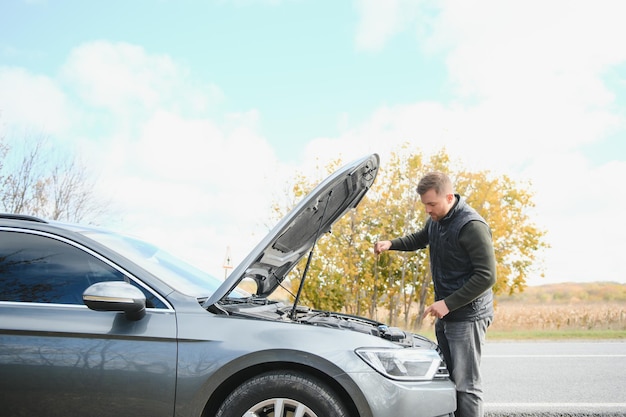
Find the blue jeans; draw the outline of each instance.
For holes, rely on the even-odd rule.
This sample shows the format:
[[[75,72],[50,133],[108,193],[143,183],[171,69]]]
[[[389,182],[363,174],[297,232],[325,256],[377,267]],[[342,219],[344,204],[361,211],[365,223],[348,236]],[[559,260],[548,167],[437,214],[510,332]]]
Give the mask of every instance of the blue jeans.
[[[493,318],[487,318],[474,321],[463,321],[455,322],[451,321],[437,320],[435,327],[437,341],[443,353],[452,379],[456,383],[457,395],[457,409],[455,413],[455,417],[483,417],[483,394],[480,368],[482,349],[484,343],[486,331]]]

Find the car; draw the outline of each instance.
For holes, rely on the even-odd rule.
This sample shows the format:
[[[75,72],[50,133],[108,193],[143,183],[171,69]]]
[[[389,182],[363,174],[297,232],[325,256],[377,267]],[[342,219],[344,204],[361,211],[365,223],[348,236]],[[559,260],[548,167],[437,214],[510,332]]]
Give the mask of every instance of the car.
[[[338,169],[297,204],[227,276],[220,280],[141,239],[91,226],[63,223],[20,214],[0,214],[0,408],[2,415],[93,416],[294,417],[427,417],[451,415],[456,407],[456,391],[435,341],[364,317],[317,310],[300,304],[298,295],[292,303],[271,298],[294,266],[310,252],[321,235],[349,210],[355,208],[371,187],[379,169],[379,155],[369,154]],[[254,283],[252,290],[241,289],[243,281]]]

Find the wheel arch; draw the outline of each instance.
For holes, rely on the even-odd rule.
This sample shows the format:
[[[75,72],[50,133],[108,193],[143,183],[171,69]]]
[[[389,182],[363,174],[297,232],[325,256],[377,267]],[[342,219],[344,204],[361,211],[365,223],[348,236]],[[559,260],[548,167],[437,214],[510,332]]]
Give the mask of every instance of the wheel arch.
[[[269,371],[296,371],[314,377],[327,385],[338,395],[342,402],[346,406],[353,417],[372,417],[368,402],[355,382],[337,366],[323,358],[304,352],[285,350],[270,350],[253,353],[236,359],[223,367],[215,374],[211,378],[209,390],[211,392],[202,414],[203,417],[212,417],[225,399],[234,389],[245,381],[253,377]]]

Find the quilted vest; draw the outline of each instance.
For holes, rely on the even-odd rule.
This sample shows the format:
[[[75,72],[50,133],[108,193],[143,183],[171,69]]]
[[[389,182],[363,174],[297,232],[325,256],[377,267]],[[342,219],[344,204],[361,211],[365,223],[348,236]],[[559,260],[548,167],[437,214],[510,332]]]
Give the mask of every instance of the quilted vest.
[[[487,224],[485,220],[472,208],[466,204],[465,200],[456,195],[458,201],[445,218],[437,222],[429,221],[429,237],[430,261],[436,300],[444,299],[460,288],[471,278],[472,266],[468,255],[461,247],[459,241],[459,235],[462,228],[470,221],[480,221]],[[493,316],[493,294],[491,288],[472,302],[449,313],[443,319],[449,321],[458,321],[475,320]]]

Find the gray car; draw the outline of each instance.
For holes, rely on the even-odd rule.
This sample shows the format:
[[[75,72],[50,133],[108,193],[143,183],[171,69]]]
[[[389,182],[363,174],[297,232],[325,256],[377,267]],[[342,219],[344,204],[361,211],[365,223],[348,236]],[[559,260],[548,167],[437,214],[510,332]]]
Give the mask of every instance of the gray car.
[[[309,253],[320,235],[330,231],[332,224],[361,200],[371,186],[379,168],[379,157],[374,153],[339,169],[302,200],[224,280],[217,279],[148,243],[97,228],[65,224],[22,215],[0,214],[0,414],[10,416],[75,416],[346,417],[444,416],[456,408],[455,391],[435,342],[366,318],[311,309],[299,304],[297,296],[294,304],[269,299],[298,261]],[[256,284],[250,293],[240,289],[243,279]]]

